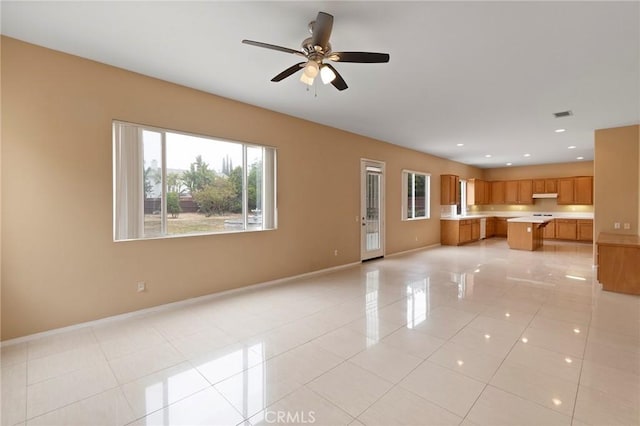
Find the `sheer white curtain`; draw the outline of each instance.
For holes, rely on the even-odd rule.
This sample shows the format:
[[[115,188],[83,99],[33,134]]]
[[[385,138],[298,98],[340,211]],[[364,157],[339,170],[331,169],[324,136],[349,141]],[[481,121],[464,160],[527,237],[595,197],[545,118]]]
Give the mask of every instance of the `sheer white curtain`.
[[[120,123],[114,123],[114,183],[115,187],[114,204],[114,236],[116,240],[144,238],[144,185],[142,129],[136,126]]]

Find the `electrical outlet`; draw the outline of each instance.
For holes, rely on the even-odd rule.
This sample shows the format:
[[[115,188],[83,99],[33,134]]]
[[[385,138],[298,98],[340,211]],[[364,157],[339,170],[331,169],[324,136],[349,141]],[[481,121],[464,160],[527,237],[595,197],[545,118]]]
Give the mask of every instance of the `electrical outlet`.
[[[620,229],[620,224],[619,222],[615,222],[614,225],[614,229]]]
[[[141,281],[137,283],[137,292],[144,292],[146,289],[146,283],[142,281]]]
[[[334,251],[334,256],[338,256],[338,251],[336,248]]]
[[[624,223],[623,227],[624,227],[625,230],[629,230],[630,228],[630,223]]]

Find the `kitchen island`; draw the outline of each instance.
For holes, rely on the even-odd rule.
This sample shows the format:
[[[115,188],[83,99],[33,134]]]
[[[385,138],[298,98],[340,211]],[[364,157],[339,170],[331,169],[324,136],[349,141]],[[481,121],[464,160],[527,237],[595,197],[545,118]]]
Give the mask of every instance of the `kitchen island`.
[[[536,216],[526,216],[507,220],[508,227],[507,234],[507,241],[510,249],[534,251],[543,246],[544,227],[554,219],[552,217]]]

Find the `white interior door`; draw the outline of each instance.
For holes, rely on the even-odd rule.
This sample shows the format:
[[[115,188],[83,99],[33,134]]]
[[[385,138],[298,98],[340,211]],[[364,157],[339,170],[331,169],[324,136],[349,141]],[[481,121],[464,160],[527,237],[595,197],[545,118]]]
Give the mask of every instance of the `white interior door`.
[[[367,260],[384,256],[384,163],[370,160],[361,160],[361,260]]]

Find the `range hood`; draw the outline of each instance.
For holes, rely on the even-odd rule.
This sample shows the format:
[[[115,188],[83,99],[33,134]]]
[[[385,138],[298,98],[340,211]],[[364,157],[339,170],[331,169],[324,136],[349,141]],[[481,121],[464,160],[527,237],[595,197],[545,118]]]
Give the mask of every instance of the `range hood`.
[[[531,196],[535,199],[550,198],[557,198],[559,194],[555,193],[535,193]]]

